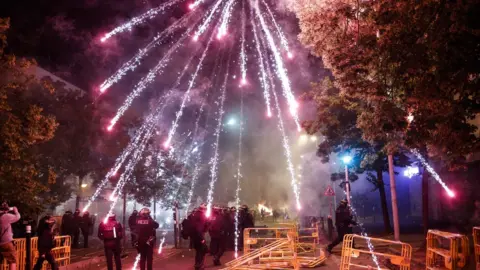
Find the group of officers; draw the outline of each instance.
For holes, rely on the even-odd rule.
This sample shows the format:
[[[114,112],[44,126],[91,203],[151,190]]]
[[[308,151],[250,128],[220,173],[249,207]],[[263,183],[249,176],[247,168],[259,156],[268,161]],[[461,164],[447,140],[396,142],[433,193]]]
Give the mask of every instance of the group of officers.
[[[235,207],[230,208],[224,207],[213,207],[209,216],[207,216],[207,209],[204,204],[195,209],[189,214],[187,218],[182,221],[181,236],[185,239],[190,239],[191,246],[195,249],[196,253],[195,258],[195,270],[204,269],[205,256],[209,253],[213,258],[213,262],[216,266],[221,265],[220,260],[226,249],[234,249],[236,240],[237,246],[241,250],[243,246],[243,229],[254,227],[254,219],[247,206],[245,205],[238,209],[238,232],[235,227],[235,221],[237,217],[237,212]],[[210,247],[208,247],[204,237],[208,231],[210,238]]]

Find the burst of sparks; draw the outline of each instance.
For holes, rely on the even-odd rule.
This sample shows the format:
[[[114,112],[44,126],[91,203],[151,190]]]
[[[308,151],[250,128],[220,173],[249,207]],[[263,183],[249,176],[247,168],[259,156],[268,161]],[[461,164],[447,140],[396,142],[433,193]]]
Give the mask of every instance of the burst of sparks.
[[[240,237],[239,226],[239,215],[240,199],[241,183],[242,173],[241,175],[242,159],[242,145],[243,125],[243,91],[241,95],[240,114],[240,129],[239,133],[238,152],[239,150],[238,159],[236,179],[237,185],[235,195],[235,203],[236,207],[235,216],[235,238],[234,242],[235,246],[235,257],[239,256],[238,255],[238,238]]]
[[[166,232],[164,232],[162,239],[161,239],[158,251],[158,254],[161,254],[162,252],[166,237]]]
[[[425,159],[419,152],[417,149],[412,149],[411,151],[415,156],[422,164],[426,169],[434,178],[443,188],[447,193],[449,197],[455,197],[455,194],[440,177],[434,169],[429,165]]]
[[[139,254],[138,254],[135,259],[134,266],[133,264],[132,270],[136,270],[138,266],[138,264],[140,260],[141,255]]]
[[[224,37],[227,33],[228,24],[230,20],[232,13],[234,5],[237,2],[234,0],[229,0],[225,6],[222,13],[221,22],[218,32],[217,38],[220,39]]]
[[[245,38],[246,24],[245,3],[246,2],[242,1],[242,14],[241,19],[242,23],[241,36],[241,50],[240,54],[241,70],[242,77],[241,82],[242,85],[245,85],[247,81],[246,79],[247,73],[247,56],[245,52]]]
[[[293,117],[296,124],[298,130],[302,129],[301,128],[299,123],[298,112],[298,104],[292,92],[289,78],[282,59],[273,39],[272,35],[267,25],[258,5],[258,0],[254,8],[257,17],[260,21],[260,25],[264,33],[274,57],[276,70],[277,75],[280,80],[282,84],[283,92],[284,95],[287,100],[289,106],[289,110]]]
[[[221,93],[219,110],[218,111],[217,126],[214,134],[215,138],[215,142],[213,146],[214,148],[214,153],[210,161],[211,168],[210,169],[210,180],[208,192],[207,197],[207,209],[206,216],[208,217],[211,215],[213,199],[214,187],[218,177],[218,166],[219,152],[218,154],[219,146],[219,142],[224,112],[224,105],[226,97],[226,92],[228,77],[229,75],[230,57],[229,58],[225,72],[225,77],[222,88]]]
[[[131,59],[126,62],[111,76],[103,82],[100,86],[100,92],[103,93],[114,84],[120,80],[128,71],[132,71],[136,69],[140,65],[143,58],[148,55],[149,51],[154,48],[162,42],[168,35],[172,33],[177,29],[185,26],[185,24],[188,20],[194,13],[190,13],[189,15],[185,16],[180,19],[163,31],[156,36],[155,36],[153,40],[143,48],[139,50],[137,54],[132,57]]]
[[[195,81],[202,66],[204,60],[210,47],[210,45],[213,39],[213,35],[211,35],[208,42],[206,47],[203,52],[198,65],[197,66],[195,71],[190,81],[187,89],[182,98],[182,102],[180,108],[177,112],[175,118],[175,119],[170,130],[169,131],[167,139],[164,143],[164,148],[169,148],[173,137],[175,135],[179,120],[183,114],[184,109],[186,105],[186,104],[190,98],[190,93],[192,88],[193,88]]]
[[[271,20],[276,29],[281,43],[287,53],[287,56],[292,59],[293,55],[290,51],[287,38],[285,36],[282,30],[278,24],[274,16],[274,15],[269,6],[265,1],[266,0],[262,0],[263,3],[271,18]]]
[[[113,127],[123,115],[126,111],[131,105],[136,97],[137,97],[155,80],[159,73],[163,72],[163,70],[167,65],[171,58],[171,56],[182,44],[183,46],[183,41],[188,35],[193,28],[189,28],[177,42],[168,51],[162,58],[154,68],[152,68],[146,76],[142,78],[140,82],[135,86],[134,90],[130,93],[122,106],[118,109],[116,114],[110,122],[109,128]]]
[[[281,109],[277,94],[275,90],[275,86],[270,64],[266,60],[268,76],[270,84],[274,98],[274,101],[277,112],[278,123],[278,127],[282,136],[282,143],[287,163],[287,168],[290,174],[291,178],[291,183],[296,200],[296,204],[297,210],[301,210],[300,193],[297,181],[295,176],[295,172],[292,161],[289,141],[287,136],[285,130]]]
[[[295,172],[292,161],[289,141],[285,131],[282,114],[277,94],[276,93],[275,88],[272,84],[272,92],[274,97],[275,105],[277,111],[278,123],[278,127],[281,133],[282,137],[282,144],[284,149],[284,153],[287,161],[287,168],[290,174],[291,179],[291,183],[296,200],[296,204],[297,210],[301,210],[300,194],[298,184],[295,176]],[[270,83],[273,83],[273,79],[272,78]]]
[[[217,1],[213,7],[210,11],[209,14],[197,31],[194,35],[193,40],[196,41],[198,40],[199,36],[203,34],[207,29],[209,25],[212,20],[214,15],[219,9],[220,5],[223,1],[224,0],[217,0]]]
[[[192,9],[196,8],[196,7],[205,1],[206,0],[198,0],[193,3],[189,5],[189,8]]]
[[[135,134],[134,137],[123,151],[121,155],[116,159],[115,164],[106,175],[94,193],[90,198],[85,206],[82,211],[84,212],[88,210],[91,205],[100,194],[102,190],[109,181],[109,178],[116,175],[116,174],[121,167],[125,161],[135,148],[137,148],[144,137],[144,134],[148,132],[151,128],[152,129],[155,122],[158,118],[159,113],[162,111],[163,106],[158,106],[156,110],[149,115],[145,120],[143,124],[138,130]],[[168,94],[161,98],[159,103],[163,103],[163,101],[168,98]]]
[[[267,108],[267,116],[271,116],[272,112],[271,111],[269,86],[267,80],[267,76],[265,70],[263,53],[262,53],[260,41],[258,37],[257,30],[255,25],[252,21],[255,42],[256,48],[257,49],[260,72],[261,75],[260,80],[263,89],[263,93],[265,101]],[[251,17],[253,21],[254,19],[253,13],[253,9],[252,7],[250,14],[251,12]]]
[[[176,4],[183,0],[171,0],[155,8],[153,8],[149,10],[141,15],[135,17],[128,22],[121,25],[117,27],[108,33],[104,35],[101,39],[101,43],[106,41],[110,38],[115,35],[126,31],[127,30],[131,30],[133,27],[142,23],[148,19],[150,19],[154,17],[165,10],[166,9]]]

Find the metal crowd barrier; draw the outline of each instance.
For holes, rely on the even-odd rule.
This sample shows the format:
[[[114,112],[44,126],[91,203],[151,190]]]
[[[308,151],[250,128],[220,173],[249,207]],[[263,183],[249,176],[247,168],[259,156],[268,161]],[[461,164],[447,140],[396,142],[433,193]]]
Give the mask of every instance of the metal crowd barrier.
[[[466,266],[468,262],[469,252],[469,239],[464,235],[434,230],[429,230],[427,236],[426,269],[438,269],[439,265],[442,267],[453,270],[460,269]]]
[[[70,236],[56,236],[54,242],[55,240],[55,248],[52,249],[52,253],[56,261],[58,266],[65,266],[70,264],[71,245],[71,241]],[[17,270],[29,270],[26,267],[26,238],[20,238],[18,239],[14,239],[14,243],[16,247],[17,259]],[[38,258],[38,237],[32,237],[31,240],[31,252],[30,256],[32,269],[35,264]],[[4,259],[0,265],[0,270],[7,270],[9,269],[8,265]],[[50,267],[45,260],[42,270],[50,269]]]
[[[351,267],[355,268],[372,269],[378,269],[371,258],[375,255],[378,261],[381,259],[388,259],[391,264],[398,266],[400,270],[409,270],[411,261],[412,251],[411,245],[401,242],[394,241],[378,238],[374,238],[366,237],[354,234],[348,234],[344,236],[343,243],[340,267],[340,270],[347,270]],[[399,246],[401,249],[400,255],[390,253],[387,246]],[[371,251],[368,247],[368,240],[375,248]],[[369,260],[362,259],[361,257],[369,257]],[[369,261],[373,262],[369,265],[365,263]],[[359,243],[363,243],[360,248]],[[388,268],[379,268],[382,269],[390,269]],[[355,241],[355,247],[353,246]]]
[[[480,269],[480,227],[473,227],[473,232],[474,250],[476,266],[476,269]]]
[[[250,228],[244,229],[244,253],[246,254],[254,250],[262,247],[267,245],[280,239],[288,239],[288,233],[296,233],[296,227],[292,226],[291,227],[277,228]]]
[[[251,249],[244,253],[244,255],[234,260],[227,263],[225,269],[233,270],[234,269],[238,270],[249,269],[270,269],[285,270],[290,269],[299,270],[300,265],[296,257],[295,243],[295,239],[297,236],[295,231],[288,229],[285,238],[281,237],[255,249]],[[256,237],[255,241],[257,244],[259,239],[266,239]],[[271,237],[268,237],[267,241],[270,241]],[[249,240],[245,237],[245,241]]]

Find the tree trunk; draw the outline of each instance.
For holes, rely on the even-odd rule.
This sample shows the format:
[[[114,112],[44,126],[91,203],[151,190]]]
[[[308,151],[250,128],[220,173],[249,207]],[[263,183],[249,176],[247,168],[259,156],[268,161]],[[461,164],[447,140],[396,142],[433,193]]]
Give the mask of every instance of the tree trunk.
[[[389,170],[390,182],[391,199],[392,203],[392,210],[394,233],[394,238],[396,241],[400,241],[400,228],[399,224],[398,207],[397,202],[396,187],[394,171],[393,159],[393,155],[391,153],[388,157]]]
[[[390,233],[392,232],[392,228],[390,222],[386,195],[384,182],[383,179],[383,174],[382,170],[377,170],[377,174],[378,188],[380,195],[381,204],[383,217],[384,225],[384,232],[386,233]]]
[[[423,231],[425,236],[426,236],[428,231],[429,225],[429,193],[428,195],[429,188],[429,184],[428,179],[429,181],[429,176],[427,171],[424,167],[422,177],[422,217]]]

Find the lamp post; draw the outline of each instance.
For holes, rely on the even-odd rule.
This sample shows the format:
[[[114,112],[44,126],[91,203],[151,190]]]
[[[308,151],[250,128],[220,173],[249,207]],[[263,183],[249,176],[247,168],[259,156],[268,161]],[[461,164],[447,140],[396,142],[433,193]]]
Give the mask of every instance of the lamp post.
[[[347,198],[348,203],[349,205],[351,204],[350,197],[350,186],[348,172],[348,164],[351,162],[352,158],[351,156],[347,155],[342,157],[342,160],[345,165],[345,187]]]

